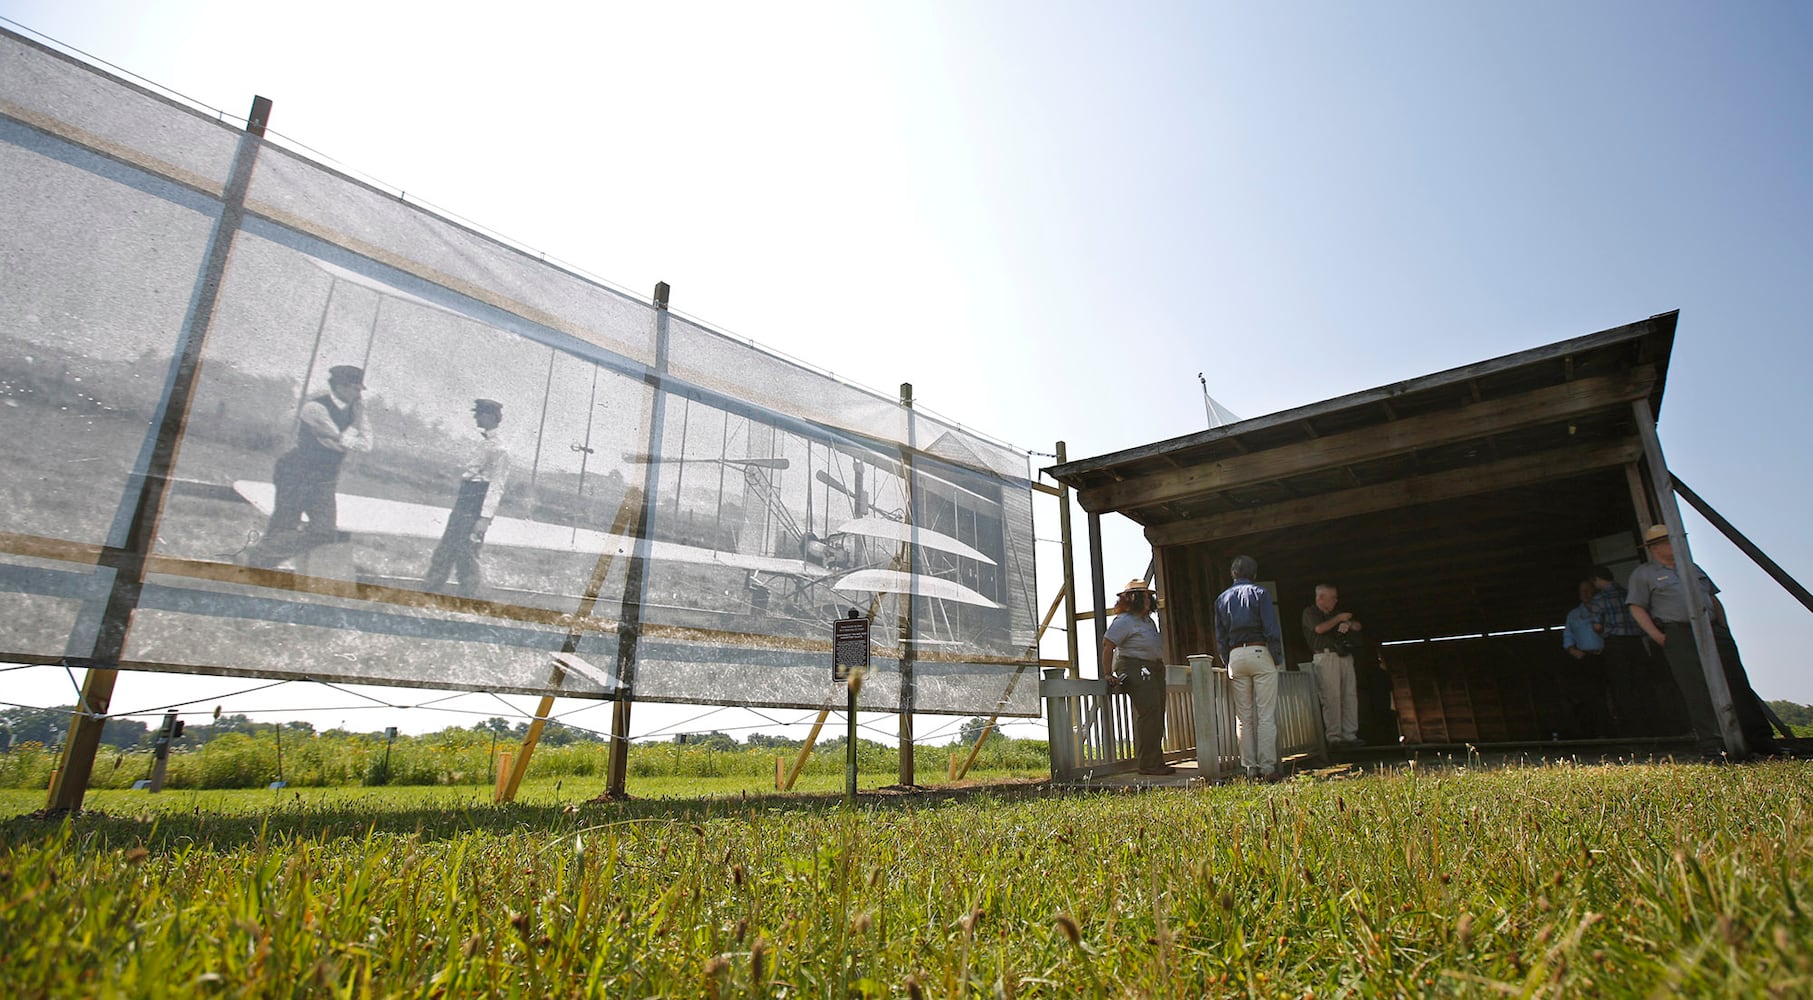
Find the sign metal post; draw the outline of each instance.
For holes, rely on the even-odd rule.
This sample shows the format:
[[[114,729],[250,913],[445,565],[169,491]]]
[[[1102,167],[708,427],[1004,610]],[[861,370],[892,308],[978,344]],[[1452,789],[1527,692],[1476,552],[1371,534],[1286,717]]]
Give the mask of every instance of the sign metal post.
[[[870,664],[870,621],[855,608],[851,608],[845,618],[833,621],[833,681],[845,684],[847,692],[846,785],[845,805],[854,805],[857,786],[857,699],[863,676]]]

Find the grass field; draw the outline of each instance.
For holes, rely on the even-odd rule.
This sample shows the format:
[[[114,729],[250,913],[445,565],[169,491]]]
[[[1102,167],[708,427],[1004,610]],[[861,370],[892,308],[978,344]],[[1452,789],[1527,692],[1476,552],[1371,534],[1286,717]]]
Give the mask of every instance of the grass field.
[[[1067,793],[1029,784],[916,795],[869,793],[850,811],[834,796],[701,796],[698,785],[644,783],[638,801],[598,805],[541,781],[515,806],[491,807],[469,789],[341,789],[91,796],[91,813],[65,823],[15,817],[0,825],[0,980],[9,996],[321,995],[828,997],[1348,995],[1813,996],[1813,767],[1795,761],[1744,766],[1656,765],[1383,771],[1345,779],[1125,793]]]

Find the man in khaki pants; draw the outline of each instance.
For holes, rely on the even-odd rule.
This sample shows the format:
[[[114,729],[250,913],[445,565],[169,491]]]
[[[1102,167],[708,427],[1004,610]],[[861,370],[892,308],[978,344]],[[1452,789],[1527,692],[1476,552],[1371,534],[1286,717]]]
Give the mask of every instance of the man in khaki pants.
[[[1358,710],[1355,668],[1348,637],[1362,628],[1351,612],[1337,612],[1338,590],[1334,585],[1323,583],[1315,587],[1315,603],[1305,608],[1301,617],[1303,634],[1312,651],[1312,658],[1317,676],[1327,744],[1331,747],[1356,746],[1361,742],[1358,736]]]
[[[1239,555],[1230,564],[1233,585],[1215,600],[1215,636],[1219,655],[1228,669],[1238,727],[1241,763],[1248,778],[1274,782],[1279,776],[1276,726],[1277,670],[1283,659],[1281,628],[1269,592],[1251,581],[1259,566],[1251,556]]]

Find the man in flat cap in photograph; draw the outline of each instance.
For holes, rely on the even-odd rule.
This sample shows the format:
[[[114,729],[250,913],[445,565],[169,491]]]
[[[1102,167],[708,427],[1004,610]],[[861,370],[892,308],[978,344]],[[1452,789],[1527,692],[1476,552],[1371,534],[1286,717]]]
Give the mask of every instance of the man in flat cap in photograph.
[[[498,431],[502,418],[502,404],[496,400],[481,398],[474,400],[473,415],[480,436],[472,456],[461,473],[459,489],[443,535],[431,558],[423,583],[425,590],[440,590],[451,576],[458,576],[454,592],[461,596],[479,596],[485,582],[479,558],[481,548],[504,491],[510,462]]]
[[[370,452],[373,439],[363,403],[363,370],[358,366],[338,365],[329,369],[328,391],[305,401],[299,411],[297,445],[278,459],[273,470],[274,503],[270,519],[262,538],[246,555],[250,565],[269,568],[317,546],[338,541],[336,488],[345,455]]]

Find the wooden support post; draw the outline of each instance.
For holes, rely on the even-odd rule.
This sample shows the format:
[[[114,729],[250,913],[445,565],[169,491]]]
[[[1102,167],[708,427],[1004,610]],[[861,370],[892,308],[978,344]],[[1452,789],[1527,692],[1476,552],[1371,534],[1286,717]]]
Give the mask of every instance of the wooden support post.
[[[98,750],[105,717],[117,679],[118,670],[91,667],[86,671],[79,701],[64,740],[64,750],[59,765],[53,772],[48,792],[47,809],[51,811],[79,811]]]
[[[554,696],[550,695],[542,698],[506,781],[503,784],[498,802],[513,802],[524,778],[531,758],[536,748],[555,700]],[[552,683],[557,686],[564,674],[556,665]]]
[[[499,751],[499,761],[494,789],[494,803],[502,803],[508,801],[506,795],[509,784],[509,776],[513,769],[513,759],[516,755],[508,749]]]
[[[782,790],[791,791],[808,760],[823,727],[828,718],[830,708],[821,709],[811,729],[798,754],[791,770],[787,775]]]
[[[1217,697],[1218,692],[1213,670],[1216,661],[1211,656],[1199,654],[1189,656],[1198,768],[1201,776],[1212,780],[1221,777],[1221,763],[1219,750],[1220,708]]]
[[[627,757],[629,750],[630,702],[620,697],[614,704],[611,735],[607,764],[607,785],[605,794],[608,799],[626,799]]]
[[[953,768],[951,776],[952,781],[958,780],[965,777],[977,758],[983,745],[996,728],[998,719],[998,714],[989,719],[960,768],[955,766],[955,755],[953,755]]]
[[[1045,696],[1049,754],[1053,779],[1068,780],[1074,776],[1078,761],[1076,720],[1073,708],[1074,698],[1068,694],[1049,694]],[[1068,671],[1062,668],[1050,668],[1043,671],[1044,687],[1051,687],[1067,680]]]
[[[898,784],[909,788],[915,786],[914,733],[913,709],[915,698],[914,666],[916,659],[913,630],[916,603],[910,588],[901,596],[900,634],[901,648],[899,663],[900,683],[900,703],[898,751]],[[916,417],[913,407],[913,389],[909,382],[900,386],[900,404],[904,408],[907,426],[907,447],[903,452],[903,477],[906,493],[904,508],[908,526],[917,525],[921,516],[917,506],[919,499],[913,461],[916,448]],[[920,568],[917,545],[909,546],[909,574],[916,577]]]
[[[1647,461],[1650,480],[1664,523],[1668,528],[1677,572],[1681,580],[1697,652],[1716,719],[1728,752],[1737,757],[1747,756],[1748,748],[1739,726],[1731,693],[1725,678],[1711,623],[1710,609],[1694,578],[1692,558],[1672,485],[1672,479],[1665,463],[1648,398],[1634,400],[1631,405]]]
[[[1108,625],[1108,605],[1106,601],[1103,548],[1100,517],[1099,513],[1089,512],[1087,516],[1088,540],[1091,566],[1092,594],[1095,603],[1093,615],[1095,626],[1095,648],[1097,657],[1105,639]],[[1111,674],[1113,664],[1098,663],[1098,678],[1106,678]]]
[[[245,133],[240,139],[222,195],[222,206],[211,232],[164,397],[161,418],[153,430],[144,475],[136,492],[124,499],[120,514],[130,514],[122,546],[104,550],[101,563],[114,571],[83,685],[82,699],[65,740],[65,750],[48,793],[47,809],[52,812],[79,812],[93,768],[130,624],[142,590],[147,559],[159,532],[165,499],[200,375],[201,361],[236,236],[244,221],[246,198],[272,105],[268,98],[255,97]]]
[[[1066,643],[1070,674],[1074,678],[1080,678],[1079,640],[1077,635],[1076,586],[1074,564],[1074,545],[1071,521],[1071,499],[1069,486],[1063,485],[1060,489],[1060,529],[1066,617]],[[1058,464],[1067,462],[1067,447],[1065,441],[1057,441],[1055,449]]]
[[[644,413],[647,429],[646,452],[652,459],[645,465],[639,513],[635,521],[634,542],[626,574],[618,638],[618,688],[613,713],[605,798],[627,799],[627,758],[630,748],[630,726],[643,608],[647,595],[647,570],[653,525],[656,516],[660,463],[657,459],[662,453],[670,337],[669,310],[670,285],[657,281],[654,292],[653,364],[644,376],[650,397]]]
[[[1638,462],[1631,462],[1623,465],[1638,523],[1639,537],[1655,523],[1653,511]]]
[[[784,756],[777,755],[775,758],[775,787],[777,791],[782,790],[784,785],[786,766],[786,760]]]

